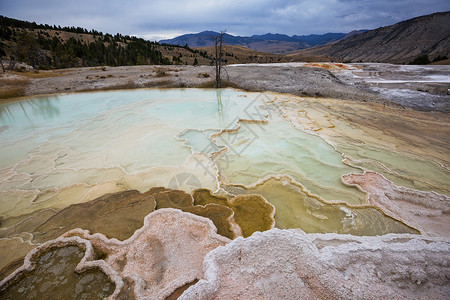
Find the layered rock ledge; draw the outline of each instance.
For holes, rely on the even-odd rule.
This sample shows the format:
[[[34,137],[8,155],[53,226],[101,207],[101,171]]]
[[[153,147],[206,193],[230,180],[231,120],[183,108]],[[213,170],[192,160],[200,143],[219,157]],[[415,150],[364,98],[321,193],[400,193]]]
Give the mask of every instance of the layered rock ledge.
[[[47,242],[36,248],[27,255],[24,265],[0,283],[0,296],[6,300],[16,295],[27,297],[20,288],[22,283],[38,264],[42,254],[51,249],[75,245],[81,248],[85,253],[75,270],[79,275],[94,269],[104,272],[115,287],[107,299],[175,299],[181,294],[180,299],[403,299],[447,299],[450,286],[450,243],[443,238],[404,234],[392,234],[376,237],[361,237],[333,234],[306,234],[299,229],[285,230],[273,229],[263,232],[256,232],[248,238],[239,237],[232,241],[216,233],[217,229],[209,219],[167,207],[153,212],[145,218],[144,225],[125,241],[109,239],[101,233],[91,234],[87,230],[73,229],[57,239]],[[56,281],[65,279],[55,275]],[[53,291],[43,289],[48,293]]]

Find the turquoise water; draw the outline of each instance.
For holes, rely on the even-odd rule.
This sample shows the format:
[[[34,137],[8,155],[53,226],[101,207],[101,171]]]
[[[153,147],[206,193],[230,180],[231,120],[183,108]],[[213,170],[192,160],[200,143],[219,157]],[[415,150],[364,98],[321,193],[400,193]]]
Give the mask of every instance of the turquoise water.
[[[178,89],[165,90],[154,89],[84,93],[32,98],[0,105],[0,204],[0,215],[11,216],[44,208],[62,207],[78,201],[87,201],[103,193],[136,187],[129,184],[139,182],[141,174],[149,174],[157,167],[184,168],[183,172],[190,172],[200,177],[210,176],[209,181],[216,181],[216,172],[204,163],[192,162],[192,150],[178,136],[187,129],[219,131],[223,128],[234,128],[238,118],[248,118],[247,110],[259,106],[261,101],[255,100],[258,94],[249,94],[229,89],[224,90]],[[171,177],[165,178],[166,170],[151,175],[161,177],[159,185],[168,186]],[[143,185],[147,180],[142,179],[139,187],[144,190],[151,188]],[[205,185],[201,187],[212,188],[211,182]],[[29,202],[39,200],[39,206]],[[65,203],[68,194],[71,202]],[[18,204],[10,203],[13,198]],[[58,195],[65,189],[65,195]]]
[[[217,157],[216,161],[226,183],[250,185],[261,179],[274,174],[291,176],[294,180],[300,183],[310,191],[329,201],[341,201],[353,204],[360,204],[365,202],[365,194],[354,188],[344,185],[340,179],[342,175],[350,173],[362,173],[359,169],[350,167],[342,163],[343,156],[318,136],[306,133],[293,127],[290,123],[273,113],[268,125],[256,124],[244,124],[237,133],[226,133],[216,138],[216,143],[221,146],[227,146],[231,149]]]
[[[179,167],[195,152],[209,154],[225,147],[229,150],[215,161],[225,182],[249,185],[266,176],[277,174],[287,174],[318,195],[323,195],[325,199],[359,203],[364,202],[364,195],[353,188],[345,186],[340,182],[340,176],[346,173],[359,171],[342,164],[342,156],[320,138],[295,129],[264,101],[271,100],[258,93],[246,93],[230,89],[221,90],[181,89],[143,89],[137,90],[85,93],[33,98],[0,105],[0,173],[4,175],[0,182],[0,194],[8,194],[8,190],[31,191],[37,195],[42,194],[50,189],[56,190],[82,184],[93,186],[106,181],[119,184],[124,176],[148,171],[156,167]],[[235,133],[224,133],[213,140],[209,137],[223,129],[238,129],[240,119],[268,121],[267,124],[241,122],[239,131]],[[205,164],[198,164],[190,171],[194,174],[201,172]],[[215,181],[216,172],[208,171]],[[26,199],[31,199],[28,192]]]
[[[34,98],[29,100],[4,104],[0,105],[0,141],[0,157],[1,155],[0,167],[4,168],[20,161],[30,154],[37,155],[43,153],[48,154],[47,148],[60,149],[56,155],[63,158],[67,168],[77,167],[80,161],[102,155],[103,162],[100,167],[121,166],[128,172],[136,172],[144,166],[167,165],[179,165],[192,152],[175,138],[186,127],[201,129],[214,128],[220,129],[231,123],[251,99],[237,97],[241,92],[230,90],[220,91],[221,95],[211,90],[137,90],[95,93],[87,93]],[[219,111],[217,104],[219,95],[226,109]],[[69,163],[67,156],[73,156]]]

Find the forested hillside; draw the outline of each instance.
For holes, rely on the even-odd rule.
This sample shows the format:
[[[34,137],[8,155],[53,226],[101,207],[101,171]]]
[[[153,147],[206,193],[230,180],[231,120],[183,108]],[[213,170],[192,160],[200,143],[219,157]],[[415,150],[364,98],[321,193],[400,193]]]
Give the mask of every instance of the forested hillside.
[[[30,65],[36,69],[43,69],[97,66],[106,65],[111,66],[157,64],[187,64],[201,61],[204,65],[212,60],[205,52],[191,49],[187,47],[163,45],[132,36],[119,34],[113,35],[77,27],[64,27],[39,24],[8,18],[0,15],[0,55],[3,59],[4,68],[12,69],[17,62],[23,62]]]

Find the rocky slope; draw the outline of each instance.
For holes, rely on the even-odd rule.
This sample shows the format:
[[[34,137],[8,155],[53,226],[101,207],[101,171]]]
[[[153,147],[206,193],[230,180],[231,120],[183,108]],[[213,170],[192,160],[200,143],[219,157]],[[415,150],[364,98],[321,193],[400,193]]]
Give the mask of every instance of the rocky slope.
[[[427,55],[432,60],[439,56],[448,56],[450,47],[450,12],[440,12],[407,20],[390,26],[383,27],[365,32],[354,36],[334,44],[306,50],[300,53],[307,55],[322,55],[346,61],[359,62],[376,62],[399,63],[408,63],[420,56]]]

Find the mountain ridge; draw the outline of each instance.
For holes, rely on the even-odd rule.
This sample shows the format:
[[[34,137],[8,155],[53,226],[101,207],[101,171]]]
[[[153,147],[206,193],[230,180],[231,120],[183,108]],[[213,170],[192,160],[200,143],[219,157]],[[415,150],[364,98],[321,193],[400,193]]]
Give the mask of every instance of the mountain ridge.
[[[306,55],[313,55],[326,56],[337,60],[355,62],[409,63],[420,57],[426,57],[432,60],[441,57],[448,57],[450,46],[450,11],[445,12],[440,12],[410,19],[391,25],[382,27],[349,37],[347,39],[323,46],[298,51],[289,54]]]
[[[314,34],[301,36],[297,35],[290,36],[285,34],[274,33],[267,33],[262,35],[242,36],[236,36],[225,33],[223,39],[225,44],[236,46],[242,46],[255,51],[282,54],[293,51],[307,48],[328,43],[345,37],[348,34],[342,33],[328,33],[320,35]],[[219,32],[209,31],[201,31],[203,32],[186,34],[176,37],[172,39],[160,40],[159,43],[164,44],[180,45],[181,46],[187,45],[190,47],[209,47],[214,45],[213,37],[219,35]]]

